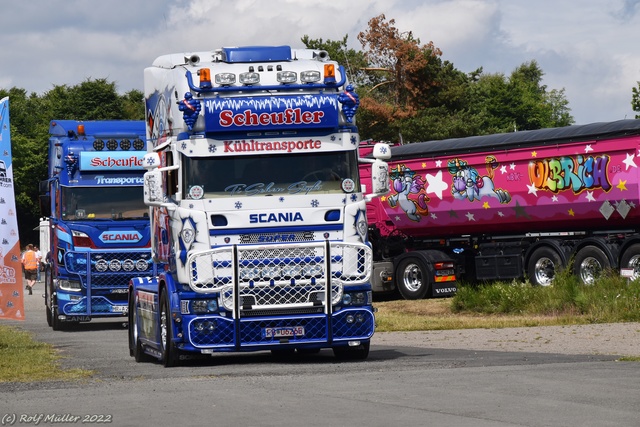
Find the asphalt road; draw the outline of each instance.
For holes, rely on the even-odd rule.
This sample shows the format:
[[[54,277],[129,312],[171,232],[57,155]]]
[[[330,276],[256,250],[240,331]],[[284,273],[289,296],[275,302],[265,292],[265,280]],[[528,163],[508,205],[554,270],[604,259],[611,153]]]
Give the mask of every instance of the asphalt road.
[[[615,355],[562,354],[512,351],[504,344],[499,351],[429,348],[412,344],[412,340],[392,346],[374,341],[367,361],[338,363],[330,350],[323,350],[320,354],[281,360],[267,352],[219,355],[188,361],[182,366],[167,369],[156,363],[137,364],[128,354],[126,329],[118,322],[92,322],[68,331],[53,332],[46,324],[43,301],[37,288],[33,296],[26,296],[26,321],[5,323],[33,332],[36,339],[54,344],[64,357],[63,366],[95,370],[95,377],[81,382],[7,383],[0,385],[0,425],[109,424],[117,426],[159,425],[256,426],[504,426],[640,426],[640,362],[620,362]]]

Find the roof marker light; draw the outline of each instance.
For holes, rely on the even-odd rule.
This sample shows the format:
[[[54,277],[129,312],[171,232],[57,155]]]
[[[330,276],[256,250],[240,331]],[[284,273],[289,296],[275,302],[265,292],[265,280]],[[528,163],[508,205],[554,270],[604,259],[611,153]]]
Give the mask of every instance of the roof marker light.
[[[84,124],[79,124],[78,123],[77,130],[78,135],[83,136],[85,136],[85,129]]]

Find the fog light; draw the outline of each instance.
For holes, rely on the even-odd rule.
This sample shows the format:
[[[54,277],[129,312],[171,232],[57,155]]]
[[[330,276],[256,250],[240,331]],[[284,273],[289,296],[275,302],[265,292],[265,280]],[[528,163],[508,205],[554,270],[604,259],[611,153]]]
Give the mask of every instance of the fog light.
[[[350,305],[352,301],[351,295],[349,294],[344,294],[342,300],[343,304],[346,305]]]
[[[348,324],[353,324],[355,321],[355,317],[352,315],[350,314],[346,316],[346,319],[345,319]]]

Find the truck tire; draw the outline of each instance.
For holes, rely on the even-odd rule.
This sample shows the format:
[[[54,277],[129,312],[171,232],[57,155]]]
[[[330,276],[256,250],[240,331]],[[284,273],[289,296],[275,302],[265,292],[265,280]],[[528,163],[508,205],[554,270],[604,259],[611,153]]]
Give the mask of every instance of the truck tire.
[[[139,338],[138,316],[136,308],[136,303],[132,294],[129,297],[129,307],[128,322],[129,346],[130,356],[134,357],[135,361],[139,363],[151,361],[152,357],[145,353]]]
[[[606,270],[611,268],[611,264],[608,258],[602,249],[592,245],[584,247],[577,252],[574,261],[574,272],[578,277],[582,284],[591,285],[595,282],[596,278]]]
[[[52,312],[51,308],[52,304],[51,302],[52,288],[52,280],[50,270],[46,267],[45,274],[45,279],[44,283],[45,291],[45,306],[46,318],[48,326],[51,327],[53,326],[52,317]]]
[[[428,293],[430,285],[427,280],[428,276],[426,268],[423,261],[419,258],[409,257],[400,261],[396,271],[396,283],[398,290],[404,299],[411,300],[422,299],[426,297]]]
[[[640,278],[640,244],[633,244],[626,249],[621,257],[620,268],[634,268],[633,276],[629,279],[633,281]]]
[[[173,339],[173,329],[171,323],[171,312],[169,302],[166,291],[161,291],[160,296],[160,329],[161,335],[160,344],[162,357],[161,360],[165,367],[172,367],[177,365],[178,356],[177,355],[177,350],[175,347]]]
[[[540,247],[534,251],[529,259],[527,273],[531,284],[535,286],[550,286],[552,283],[556,273],[563,265],[560,255],[553,249],[549,247]]]
[[[333,348],[334,355],[337,359],[342,360],[365,360],[368,356],[370,348],[370,342],[365,342],[367,343],[362,343],[358,346],[350,347],[352,346],[342,346]]]

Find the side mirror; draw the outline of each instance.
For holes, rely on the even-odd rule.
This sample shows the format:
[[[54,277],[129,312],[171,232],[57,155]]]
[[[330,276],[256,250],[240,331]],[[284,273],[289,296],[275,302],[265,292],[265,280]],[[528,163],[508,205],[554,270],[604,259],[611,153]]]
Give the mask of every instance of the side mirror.
[[[164,201],[163,189],[162,182],[162,174],[158,169],[148,171],[144,175],[144,203],[150,206],[160,206]]]
[[[391,158],[391,153],[389,145],[386,143],[376,143],[374,146],[372,154],[375,159],[386,160],[392,159]]]
[[[388,193],[390,189],[389,186],[389,181],[388,164],[380,159],[376,159],[371,166],[372,190],[372,196],[375,197]]]

